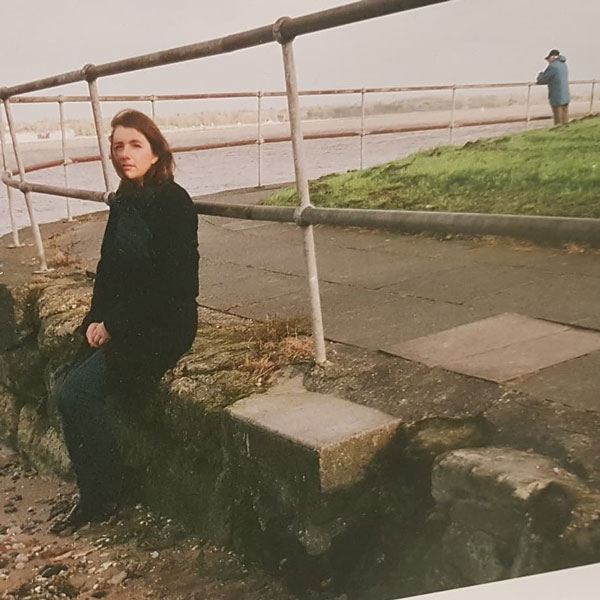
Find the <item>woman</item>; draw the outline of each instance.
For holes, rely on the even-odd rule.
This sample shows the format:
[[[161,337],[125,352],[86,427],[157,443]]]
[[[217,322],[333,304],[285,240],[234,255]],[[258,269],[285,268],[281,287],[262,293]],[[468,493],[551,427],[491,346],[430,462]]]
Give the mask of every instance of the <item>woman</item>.
[[[111,122],[111,159],[121,182],[111,207],[102,245],[94,287],[91,308],[80,328],[85,337],[88,357],[69,371],[60,392],[59,411],[62,417],[65,439],[75,472],[80,493],[79,501],[66,518],[56,523],[52,530],[75,529],[87,522],[105,518],[116,510],[124,478],[114,444],[107,435],[105,398],[107,394],[116,394],[122,404],[131,409],[134,397],[143,400],[165,372],[191,347],[197,328],[196,298],[198,289],[197,215],[188,193],[173,181],[174,160],[169,145],[153,121],[142,112],[124,109]]]

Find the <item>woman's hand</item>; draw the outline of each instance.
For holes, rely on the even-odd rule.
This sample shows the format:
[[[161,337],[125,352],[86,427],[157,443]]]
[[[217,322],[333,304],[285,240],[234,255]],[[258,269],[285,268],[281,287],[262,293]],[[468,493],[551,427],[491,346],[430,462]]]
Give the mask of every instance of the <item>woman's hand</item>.
[[[86,338],[89,345],[93,348],[98,348],[110,340],[110,336],[105,327],[103,323],[99,323],[95,322],[90,324],[87,329],[86,334]]]

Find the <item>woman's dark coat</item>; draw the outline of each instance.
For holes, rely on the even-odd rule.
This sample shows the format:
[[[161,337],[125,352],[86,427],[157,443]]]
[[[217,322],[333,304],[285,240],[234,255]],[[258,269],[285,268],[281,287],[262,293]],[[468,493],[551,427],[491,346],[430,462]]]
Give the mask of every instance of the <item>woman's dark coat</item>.
[[[187,192],[172,180],[162,184],[122,185],[112,203],[102,245],[94,287],[91,309],[82,323],[81,330],[84,334],[91,322],[103,322],[111,339],[104,346],[107,361],[109,390],[137,387],[158,380],[191,346],[197,330],[197,309],[195,299],[198,293],[197,213]]]

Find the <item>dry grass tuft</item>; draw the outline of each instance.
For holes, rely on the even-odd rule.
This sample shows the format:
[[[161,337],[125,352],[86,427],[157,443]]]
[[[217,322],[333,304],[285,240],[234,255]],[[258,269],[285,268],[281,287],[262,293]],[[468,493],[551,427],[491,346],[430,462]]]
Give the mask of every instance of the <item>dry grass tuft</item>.
[[[256,322],[239,328],[236,332],[236,336],[241,341],[248,342],[248,352],[244,357],[240,367],[251,374],[252,379],[260,386],[268,382],[271,376],[277,371],[292,364],[311,362],[313,358],[313,343],[309,333],[310,320],[303,317],[293,318],[269,318],[263,322]]]
[[[54,268],[64,267],[68,266],[72,266],[81,263],[80,259],[73,255],[68,252],[64,252],[59,250],[54,255],[48,262],[48,266]]]
[[[582,254],[586,253],[595,254],[600,254],[600,250],[593,248],[588,244],[582,243],[568,243],[563,246],[563,250],[568,254]]]

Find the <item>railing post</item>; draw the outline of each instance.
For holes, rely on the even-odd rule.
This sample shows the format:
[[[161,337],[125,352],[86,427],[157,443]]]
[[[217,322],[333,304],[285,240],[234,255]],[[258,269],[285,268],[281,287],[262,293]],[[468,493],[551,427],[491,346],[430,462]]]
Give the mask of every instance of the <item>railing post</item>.
[[[257,152],[258,156],[257,161],[258,161],[257,170],[258,187],[262,187],[262,162],[263,148],[262,125],[262,98],[263,94],[262,91],[257,91],[257,142],[258,148]]]
[[[526,129],[529,129],[531,118],[531,95],[532,85],[530,82],[528,85],[527,101],[526,108]]]
[[[297,222],[302,228],[304,240],[304,248],[309,280],[309,286],[311,298],[313,336],[315,347],[315,357],[318,364],[326,363],[326,355],[320,297],[313,227],[302,223],[302,210],[311,206],[310,199],[308,181],[306,174],[298,88],[292,40],[283,38],[281,31],[281,27],[288,18],[284,16],[274,24],[274,33],[275,37],[282,47],[286,87],[292,142],[297,190],[302,204],[297,211]]]
[[[589,114],[592,114],[593,110],[595,87],[596,80],[592,80],[591,90],[590,103]]]
[[[361,88],[361,118],[360,141],[360,154],[359,169],[361,170],[363,169],[364,151],[365,122],[365,88]]]
[[[29,191],[23,191],[24,195],[33,235],[40,263],[40,267],[39,272],[46,272],[49,270],[47,265],[45,253],[39,227],[36,220],[31,200],[31,195]],[[10,101],[7,97],[4,101],[4,106],[5,110],[14,153],[21,182],[25,182],[25,169],[22,161],[15,126],[10,105]]]
[[[154,94],[151,99],[151,111],[152,119],[155,123],[156,121],[156,97]]]
[[[110,168],[109,149],[103,129],[104,129],[100,103],[98,91],[94,74],[94,65],[89,64],[83,67],[84,75],[88,83],[90,97],[97,136],[102,168],[106,191],[110,191]]]
[[[61,132],[61,141],[63,161],[63,168],[65,188],[69,188],[68,173],[67,165],[71,162],[68,159],[66,149],[66,135],[64,115],[64,100],[62,94],[58,98],[59,113]],[[71,221],[73,220],[71,212],[70,199],[66,198],[67,221]]]
[[[14,218],[13,205],[13,189],[7,185],[6,187],[7,191],[8,209],[13,239],[13,244],[8,247],[12,248],[23,246],[20,241],[18,229]],[[6,143],[4,127],[4,121],[0,110],[0,144],[3,170],[8,172],[8,166],[6,156]]]
[[[451,113],[450,124],[449,139],[449,143],[452,144],[454,138],[455,118],[456,96],[456,86],[454,85],[452,89],[452,100]]]

